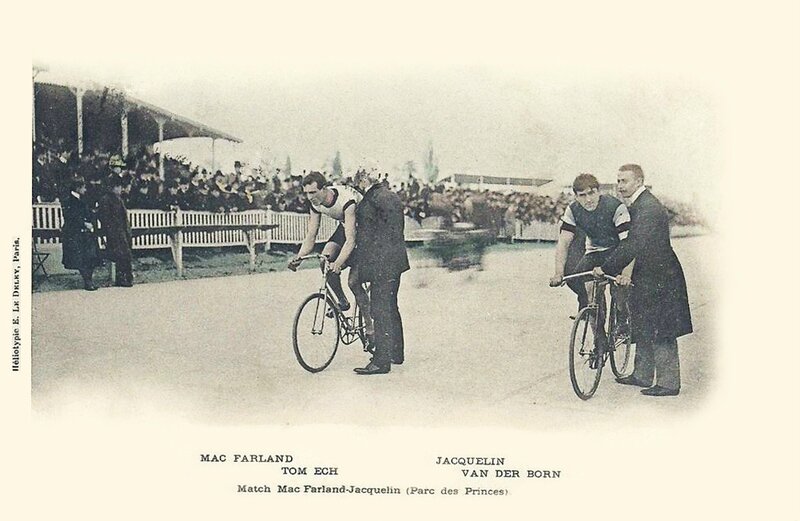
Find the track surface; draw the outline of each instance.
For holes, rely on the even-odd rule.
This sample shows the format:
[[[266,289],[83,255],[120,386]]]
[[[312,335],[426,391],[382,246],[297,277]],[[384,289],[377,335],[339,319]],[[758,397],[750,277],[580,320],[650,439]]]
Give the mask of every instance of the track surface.
[[[292,319],[299,302],[319,285],[317,270],[136,285],[130,289],[110,288],[91,293],[79,290],[33,294],[32,391],[34,413],[46,416],[69,415],[74,409],[124,419],[153,412],[207,425],[293,425],[316,424],[439,426],[501,426],[522,428],[559,429],[594,422],[647,422],[701,410],[713,377],[715,293],[710,276],[717,239],[708,236],[674,240],[674,245],[686,273],[696,333],[679,340],[684,387],[679,398],[647,398],[635,389],[615,384],[609,366],[594,398],[584,403],[572,393],[567,370],[567,343],[575,299],[567,288],[552,289],[547,286],[553,255],[552,245],[488,253],[485,270],[450,273],[442,269],[418,266],[403,277],[399,301],[406,334],[406,363],[381,376],[356,376],[351,369],[366,364],[367,357],[357,345],[342,346],[330,368],[314,376],[304,371],[294,359],[291,342]]]

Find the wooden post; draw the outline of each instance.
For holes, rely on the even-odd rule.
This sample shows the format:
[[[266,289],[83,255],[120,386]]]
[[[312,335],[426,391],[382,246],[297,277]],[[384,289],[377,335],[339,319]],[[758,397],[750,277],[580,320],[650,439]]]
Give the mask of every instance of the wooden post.
[[[271,251],[271,245],[273,234],[275,228],[274,228],[267,231],[267,239],[265,243],[265,253]],[[274,212],[271,210],[265,210],[262,218],[265,224],[273,224],[273,218]]]
[[[181,210],[179,208],[175,210],[175,222],[176,230],[172,236],[172,251],[173,259],[176,265],[178,277],[183,277],[183,262],[182,258],[183,242],[183,232],[182,228],[183,224],[183,218]]]
[[[216,138],[211,137],[211,174],[212,178],[216,171],[216,155],[215,146]]]
[[[39,71],[34,67],[32,77],[32,140],[34,144],[36,141],[36,126],[35,107],[36,103],[35,94],[35,79]]]
[[[120,119],[121,125],[121,147],[123,160],[128,157],[129,151],[129,144],[128,121],[128,111],[127,107],[123,106],[123,108]]]
[[[77,148],[78,156],[81,157],[83,152],[83,107],[82,102],[85,91],[84,87],[77,87],[72,90],[76,96],[77,122]]]
[[[249,252],[250,271],[255,271],[256,253],[256,244],[255,240],[256,230],[254,229],[248,229],[244,231],[246,238],[247,247]]]
[[[164,162],[163,140],[164,136],[164,125],[166,122],[165,118],[160,117],[155,119],[158,125],[159,151],[159,161],[158,165],[160,178],[162,181],[165,179]]]

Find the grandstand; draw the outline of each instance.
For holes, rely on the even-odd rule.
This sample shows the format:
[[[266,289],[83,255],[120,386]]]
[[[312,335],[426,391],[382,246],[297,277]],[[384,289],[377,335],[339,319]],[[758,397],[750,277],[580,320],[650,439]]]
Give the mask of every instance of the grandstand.
[[[442,179],[438,182],[474,190],[508,191],[536,193],[538,188],[551,182],[553,180],[548,179],[509,177],[486,175],[462,174],[456,173]]]
[[[229,134],[134,97],[122,89],[85,81],[69,81],[51,74],[46,67],[33,66],[33,83],[32,138],[34,145],[41,141],[58,145],[60,149],[75,151],[80,158],[86,151],[98,151],[120,154],[124,157],[145,147],[160,146],[164,141],[180,138],[211,138],[213,164],[215,141],[220,139],[241,143],[241,139]],[[164,178],[164,162],[159,153],[159,174]]]

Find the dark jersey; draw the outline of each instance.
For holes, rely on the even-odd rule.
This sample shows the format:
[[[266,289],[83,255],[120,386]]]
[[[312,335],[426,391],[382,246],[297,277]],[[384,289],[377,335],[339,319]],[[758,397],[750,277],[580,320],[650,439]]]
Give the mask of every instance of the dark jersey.
[[[604,194],[600,196],[598,206],[592,211],[585,210],[577,201],[570,204],[567,208],[562,219],[561,229],[575,233],[578,228],[586,234],[586,252],[588,253],[607,250],[616,247],[620,241],[626,238],[630,227],[630,215],[626,206],[615,197]]]

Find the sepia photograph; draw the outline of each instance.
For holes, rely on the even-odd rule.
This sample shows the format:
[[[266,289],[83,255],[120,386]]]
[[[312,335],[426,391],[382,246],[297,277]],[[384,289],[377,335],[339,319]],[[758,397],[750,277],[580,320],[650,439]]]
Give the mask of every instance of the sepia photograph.
[[[41,22],[31,54],[15,59],[3,132],[14,160],[3,212],[11,306],[6,321],[11,347],[3,382],[14,449],[8,479],[25,499],[17,514],[30,520],[81,514],[87,518],[310,516],[401,518],[423,512],[479,519],[507,516],[554,519],[640,517],[663,519],[708,517],[794,519],[799,513],[786,494],[796,487],[798,416],[788,372],[798,358],[786,329],[796,309],[793,280],[783,289],[764,273],[770,244],[798,248],[775,228],[793,217],[779,195],[794,172],[798,130],[798,56],[788,33],[756,25],[759,42],[737,40],[753,16],[788,29],[797,7],[774,1],[774,11],[730,10],[730,26],[714,26],[714,6],[609,12],[583,4],[579,18],[564,7],[366,6],[284,6],[191,15],[187,6],[141,4],[142,12],[68,14],[55,5]],[[66,32],[55,19],[83,21],[77,34]],[[778,359],[754,363],[782,343]],[[761,90],[770,73],[780,78]]]

